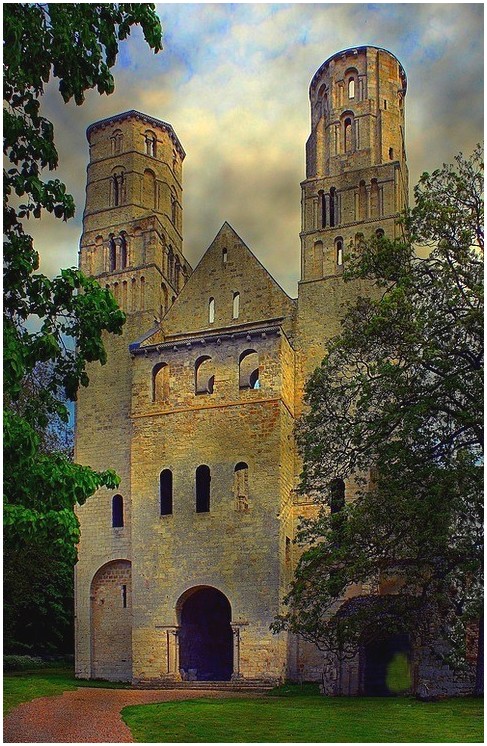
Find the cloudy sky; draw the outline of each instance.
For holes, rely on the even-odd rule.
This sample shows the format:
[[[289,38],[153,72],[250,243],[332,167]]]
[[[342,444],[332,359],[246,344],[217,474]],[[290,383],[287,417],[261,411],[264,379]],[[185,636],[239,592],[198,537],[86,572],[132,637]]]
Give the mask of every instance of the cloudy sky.
[[[304,145],[309,133],[308,83],[325,58],[347,47],[370,44],[387,48],[396,55],[407,72],[406,136],[411,186],[422,172],[451,161],[459,150],[468,155],[483,135],[483,4],[376,4],[336,3],[294,4],[162,4],[157,6],[164,30],[164,50],[156,56],[147,49],[137,29],[122,46],[115,72],[116,91],[107,98],[90,91],[82,107],[63,104],[54,84],[48,88],[43,103],[43,113],[54,122],[60,161],[57,176],[66,182],[78,205],[76,218],[67,224],[44,218],[33,230],[42,258],[42,269],[49,274],[77,262],[88,153],[85,131],[89,123],[128,109],[136,109],[172,124],[187,154],[183,167],[183,208],[184,252],[193,267],[226,219],[289,293],[295,297],[299,272],[300,182],[304,177]]]

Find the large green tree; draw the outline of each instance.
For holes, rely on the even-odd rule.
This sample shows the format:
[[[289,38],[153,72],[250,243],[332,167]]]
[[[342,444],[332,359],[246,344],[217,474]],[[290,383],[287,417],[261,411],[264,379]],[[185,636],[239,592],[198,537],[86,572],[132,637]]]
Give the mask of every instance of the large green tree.
[[[75,400],[78,387],[88,385],[86,363],[107,359],[101,336],[105,332],[120,334],[125,319],[110,293],[75,268],[65,269],[53,280],[39,272],[39,256],[25,227],[27,219],[40,218],[46,211],[65,221],[74,215],[74,203],[64,184],[56,178],[44,178],[44,173],[56,169],[58,162],[52,123],[41,114],[41,102],[46,84],[56,78],[63,101],[73,99],[80,106],[88,89],[96,88],[100,94],[110,94],[115,86],[111,70],[116,60],[120,41],[126,39],[133,25],[140,25],[148,45],[157,52],[161,47],[161,27],[153,4],[93,4],[89,3],[5,4],[4,8],[4,153],[9,164],[4,173],[4,519],[7,549],[19,542],[47,542],[74,560],[79,526],[73,510],[101,486],[115,487],[119,479],[113,471],[96,472],[88,467],[75,464],[63,450],[45,448],[46,434],[55,418],[68,419],[68,402]],[[26,387],[38,363],[47,365],[43,386],[25,396]]]
[[[288,610],[275,624],[275,629],[289,629],[342,657],[354,654],[363,635],[385,630],[409,632],[419,644],[448,641],[452,661],[458,665],[465,656],[466,631],[481,616],[483,567],[482,513],[483,413],[483,161],[480,147],[468,160],[458,155],[455,164],[422,176],[414,192],[415,206],[405,220],[406,242],[375,238],[351,252],[345,280],[369,279],[374,290],[346,313],[340,334],[330,342],[326,356],[305,387],[307,408],[297,433],[304,464],[300,491],[315,497],[320,508],[316,517],[302,523],[298,538],[305,546],[287,602]],[[344,600],[345,592],[358,582],[375,590],[388,584],[394,593]],[[342,510],[335,510],[343,479],[355,493]]]

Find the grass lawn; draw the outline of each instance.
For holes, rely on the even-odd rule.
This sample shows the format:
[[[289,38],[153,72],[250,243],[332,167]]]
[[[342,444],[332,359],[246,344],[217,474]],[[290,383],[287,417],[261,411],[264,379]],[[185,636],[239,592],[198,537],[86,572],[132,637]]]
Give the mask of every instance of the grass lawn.
[[[483,702],[479,699],[450,699],[437,702],[423,703],[411,698],[328,698],[320,696],[298,696],[289,693],[284,696],[242,699],[196,700],[126,707],[122,711],[122,717],[131,730],[135,741],[148,743],[181,742],[374,742],[379,743],[402,742],[483,742]]]
[[[130,685],[119,684],[111,682],[79,680],[75,678],[73,669],[68,668],[48,668],[29,671],[4,673],[4,716],[12,709],[23,702],[29,701],[35,698],[45,696],[60,695],[65,691],[73,690],[82,686],[112,688],[125,688]]]

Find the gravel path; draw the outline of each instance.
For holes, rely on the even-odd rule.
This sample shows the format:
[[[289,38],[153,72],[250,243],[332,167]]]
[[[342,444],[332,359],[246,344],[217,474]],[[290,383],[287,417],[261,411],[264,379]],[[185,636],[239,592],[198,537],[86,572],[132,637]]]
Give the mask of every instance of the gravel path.
[[[11,743],[118,743],[133,742],[130,730],[122,721],[120,713],[122,708],[128,705],[171,701],[205,697],[247,696],[232,692],[164,690],[121,690],[83,687],[73,691],[68,691],[59,696],[42,697],[18,706],[4,719],[4,743]]]

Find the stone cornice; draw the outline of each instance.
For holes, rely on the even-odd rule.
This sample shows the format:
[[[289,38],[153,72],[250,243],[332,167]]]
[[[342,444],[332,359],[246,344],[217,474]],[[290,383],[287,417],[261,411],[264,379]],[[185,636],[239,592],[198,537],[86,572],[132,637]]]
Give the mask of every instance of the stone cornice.
[[[182,160],[185,158],[185,152],[173,128],[170,124],[146,114],[140,112],[135,110],[130,110],[119,114],[111,116],[93,123],[87,129],[87,139],[90,140],[91,133],[97,129],[109,127],[130,118],[134,118],[147,124],[164,129],[168,133]]]

